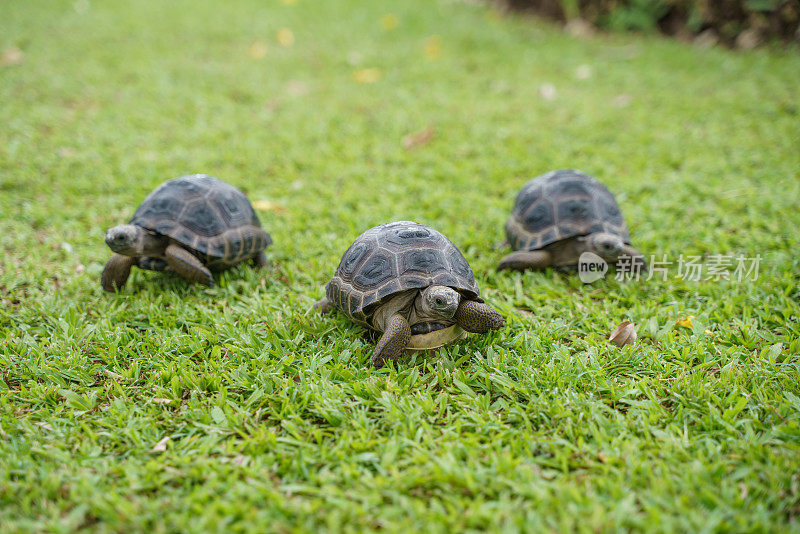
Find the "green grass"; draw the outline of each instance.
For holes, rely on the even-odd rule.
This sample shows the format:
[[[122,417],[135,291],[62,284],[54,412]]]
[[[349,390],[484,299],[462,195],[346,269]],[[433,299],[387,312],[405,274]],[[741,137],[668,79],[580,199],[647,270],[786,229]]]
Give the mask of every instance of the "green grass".
[[[657,37],[606,35],[580,41],[536,20],[500,16],[480,4],[450,1],[200,2],[18,1],[0,4],[0,50],[19,47],[25,60],[0,71],[0,531],[244,531],[258,524],[275,531],[366,530],[446,532],[458,529],[552,531],[800,531],[800,210],[800,56],[796,49],[746,52],[701,49]],[[348,244],[365,228],[400,218],[432,224],[457,243],[473,267],[485,299],[506,316],[506,328],[425,354],[410,354],[394,368],[376,371],[366,366],[375,340],[341,316],[308,313]],[[561,273],[496,274],[503,225],[519,187],[532,176],[566,166],[596,175],[616,193],[638,249],[657,255],[761,254],[760,277],[754,282],[684,281],[677,277],[621,284],[612,279],[587,286]],[[104,229],[126,221],[143,197],[166,178],[203,171],[242,187],[252,200],[268,200],[286,209],[260,213],[275,241],[264,273],[245,267],[223,274],[214,290],[191,286],[172,276],[136,271],[120,295],[102,293],[98,276],[110,253],[103,241]],[[638,323],[641,343],[618,350],[605,339],[626,318]],[[406,151],[402,138],[432,126],[436,133],[429,143]],[[375,83],[355,83],[356,69],[380,69]],[[283,48],[274,37],[279,27],[291,28],[295,43]],[[693,331],[674,324],[687,315],[695,315]],[[380,19],[395,13],[398,27],[385,30]],[[264,57],[252,57],[251,44],[266,43]],[[546,83],[555,85],[555,99],[539,95]],[[163,453],[152,449],[168,436]]]

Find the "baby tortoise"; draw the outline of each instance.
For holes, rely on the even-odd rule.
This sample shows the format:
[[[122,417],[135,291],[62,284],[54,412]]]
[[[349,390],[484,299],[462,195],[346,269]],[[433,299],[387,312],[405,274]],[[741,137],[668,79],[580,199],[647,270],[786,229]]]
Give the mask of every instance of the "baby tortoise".
[[[471,269],[462,254],[447,237],[429,226],[409,221],[400,221],[377,226],[360,235],[345,252],[333,278],[326,286],[326,297],[314,305],[324,313],[336,307],[356,322],[383,333],[371,357],[371,364],[380,368],[387,360],[396,360],[405,349],[433,349],[465,336],[467,332],[484,333],[501,328],[504,323],[502,316],[482,301]]]
[[[107,231],[105,241],[115,253],[107,263],[101,277],[101,285],[107,292],[121,288],[127,281],[132,266],[155,271],[173,271],[190,281],[212,286],[214,282],[211,271],[220,271],[251,258],[257,267],[267,264],[263,250],[273,241],[268,233],[264,231],[250,203],[240,190],[212,176],[197,174],[172,179],[159,186],[140,205],[129,224],[116,226]]]
[[[508,242],[515,251],[503,258],[499,263],[498,270],[511,269],[515,270],[542,269],[549,267],[567,268],[577,266],[580,256],[585,252],[592,252],[610,264],[616,264],[619,258],[626,255],[646,269],[642,254],[631,246],[627,227],[615,198],[605,186],[595,179],[577,170],[556,170],[530,180],[519,193],[505,229]]]

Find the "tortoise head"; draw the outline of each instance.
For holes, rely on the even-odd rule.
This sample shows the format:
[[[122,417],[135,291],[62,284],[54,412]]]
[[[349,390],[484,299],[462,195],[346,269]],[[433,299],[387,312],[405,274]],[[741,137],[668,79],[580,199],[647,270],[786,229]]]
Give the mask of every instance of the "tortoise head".
[[[126,224],[116,226],[108,230],[105,237],[106,244],[116,253],[128,256],[141,256],[144,250],[144,232],[142,228],[134,225]]]
[[[614,264],[623,253],[625,246],[623,239],[619,236],[614,234],[601,232],[587,236],[586,241],[589,251],[594,252],[606,261]]]
[[[446,286],[429,286],[423,290],[420,296],[420,311],[430,318],[439,318],[447,320],[451,320],[456,312],[460,303],[461,295],[455,290]]]

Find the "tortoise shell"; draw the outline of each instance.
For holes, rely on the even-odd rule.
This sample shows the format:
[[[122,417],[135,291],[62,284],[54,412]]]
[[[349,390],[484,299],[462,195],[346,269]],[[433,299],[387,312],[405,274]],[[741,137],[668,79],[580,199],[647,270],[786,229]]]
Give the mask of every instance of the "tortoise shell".
[[[466,298],[482,302],[471,268],[457,247],[445,236],[429,226],[409,221],[400,221],[377,226],[361,234],[351,245],[344,254],[334,276],[326,286],[326,295],[329,301],[355,321],[368,326],[374,310],[399,292],[411,289],[421,289],[433,285],[448,286],[458,291]]]
[[[537,177],[525,184],[516,199],[514,207],[505,227],[508,243],[516,250],[536,250],[558,241],[598,232],[604,232],[617,235],[627,244],[631,244],[628,230],[619,207],[613,195],[603,184],[586,174],[576,170],[556,170]]]
[[[252,257],[264,250],[273,241],[268,233],[264,231],[256,214],[244,194],[235,187],[209,175],[195,174],[166,181],[146,197],[133,216],[130,223],[169,237],[196,253],[206,264],[220,266],[231,265]]]

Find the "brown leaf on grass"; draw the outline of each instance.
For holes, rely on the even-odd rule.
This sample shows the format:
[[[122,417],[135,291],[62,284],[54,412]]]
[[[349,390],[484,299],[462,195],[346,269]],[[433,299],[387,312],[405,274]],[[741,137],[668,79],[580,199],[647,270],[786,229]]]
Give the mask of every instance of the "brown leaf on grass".
[[[11,47],[4,50],[0,56],[0,66],[12,66],[21,64],[25,60],[25,55],[23,51],[17,47]]]
[[[167,444],[171,437],[167,436],[161,440],[154,445],[152,449],[152,451],[157,452],[162,452],[166,451]]]
[[[412,150],[426,145],[432,141],[435,135],[435,126],[430,125],[419,131],[411,133],[403,137],[402,142],[402,146],[407,150]]]
[[[39,427],[49,431],[53,431],[55,429],[49,423],[45,422],[36,422],[35,425],[39,426]]]
[[[281,214],[286,213],[287,209],[283,206],[274,202],[267,200],[260,200],[252,203],[254,209],[260,211],[272,211]]]
[[[151,399],[151,402],[158,404],[168,404],[172,402],[172,400],[171,399],[155,397]]]
[[[629,321],[624,321],[610,334],[609,341],[620,347],[635,343],[637,341],[638,337],[635,326],[635,324]]]
[[[693,330],[693,320],[696,316],[690,315],[684,318],[680,318],[676,321],[676,325],[692,330]]]

